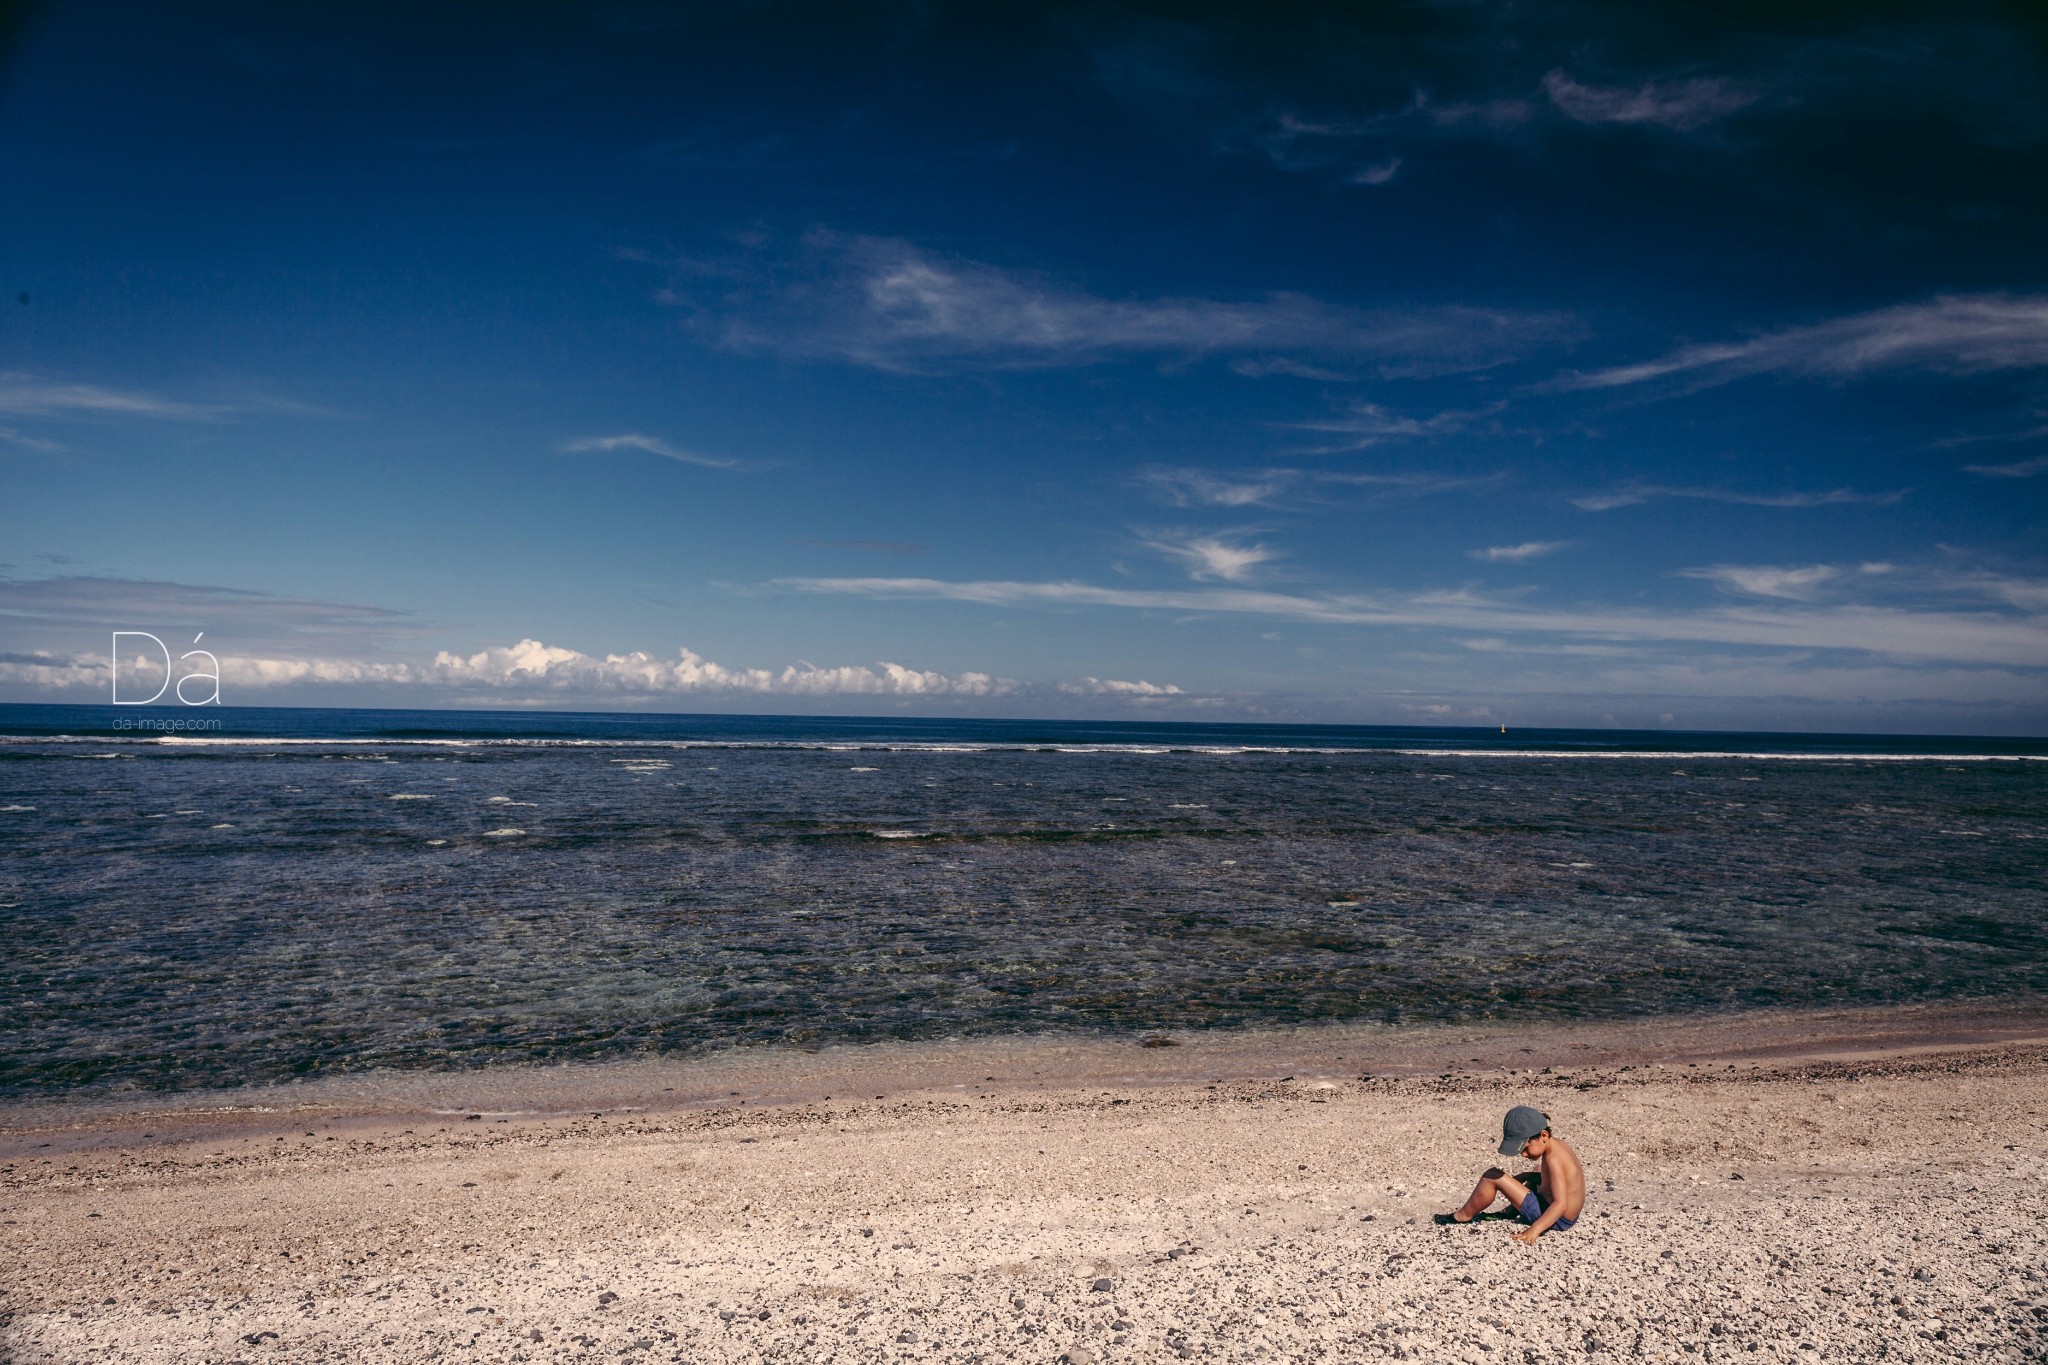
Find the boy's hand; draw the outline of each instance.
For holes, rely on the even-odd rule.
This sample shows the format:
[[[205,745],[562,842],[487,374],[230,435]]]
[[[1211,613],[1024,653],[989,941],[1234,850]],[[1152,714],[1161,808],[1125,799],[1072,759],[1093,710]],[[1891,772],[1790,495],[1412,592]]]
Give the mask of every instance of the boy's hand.
[[[1525,1245],[1535,1245],[1541,1233],[1535,1228],[1531,1227],[1512,1234],[1512,1239]]]

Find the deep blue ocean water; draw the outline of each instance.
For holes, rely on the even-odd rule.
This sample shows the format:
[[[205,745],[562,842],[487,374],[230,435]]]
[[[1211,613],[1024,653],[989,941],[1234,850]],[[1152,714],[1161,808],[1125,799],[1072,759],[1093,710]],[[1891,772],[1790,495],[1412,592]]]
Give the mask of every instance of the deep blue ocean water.
[[[0,706],[0,1097],[185,1089],[384,1068],[445,1068],[1005,1032],[1182,1030],[1276,1024],[1622,1017],[1756,1007],[2039,995],[2048,989],[2048,742],[1938,738],[505,713]],[[219,729],[138,730],[136,718]]]

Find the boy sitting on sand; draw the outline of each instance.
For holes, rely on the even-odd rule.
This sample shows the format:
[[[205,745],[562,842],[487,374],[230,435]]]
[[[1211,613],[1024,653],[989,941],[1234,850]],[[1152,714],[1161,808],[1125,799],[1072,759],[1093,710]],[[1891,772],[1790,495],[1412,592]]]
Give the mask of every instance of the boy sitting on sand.
[[[1573,1149],[1550,1133],[1548,1116],[1529,1106],[1516,1106],[1505,1116],[1500,1154],[1538,1161],[1540,1169],[1516,1178],[1497,1168],[1488,1169],[1464,1205],[1448,1217],[1448,1221],[1467,1223],[1491,1207],[1497,1197],[1504,1196],[1529,1226],[1513,1235],[1517,1241],[1533,1245],[1545,1230],[1569,1230],[1583,1211],[1585,1188],[1583,1168]]]

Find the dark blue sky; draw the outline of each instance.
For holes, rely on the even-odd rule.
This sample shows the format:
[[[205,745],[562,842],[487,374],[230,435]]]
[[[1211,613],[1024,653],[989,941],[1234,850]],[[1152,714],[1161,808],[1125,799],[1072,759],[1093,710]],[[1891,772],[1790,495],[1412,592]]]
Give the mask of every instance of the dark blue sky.
[[[0,697],[105,699],[110,631],[137,628],[220,651],[226,701],[932,711],[2041,732],[2048,715],[2048,24],[2020,6],[1441,5],[1305,6],[42,6],[15,24],[0,79]]]

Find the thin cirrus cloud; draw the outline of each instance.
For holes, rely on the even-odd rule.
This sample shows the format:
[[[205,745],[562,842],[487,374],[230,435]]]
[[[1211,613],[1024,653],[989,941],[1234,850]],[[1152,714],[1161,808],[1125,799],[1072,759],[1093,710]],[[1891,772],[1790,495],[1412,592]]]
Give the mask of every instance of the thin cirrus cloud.
[[[251,634],[283,634],[334,639],[415,633],[420,627],[409,612],[374,605],[288,596],[227,587],[77,574],[25,579],[0,573],[0,618],[21,629],[129,629],[144,621],[160,631],[228,629]]]
[[[1546,73],[1542,87],[1551,104],[1568,118],[1583,124],[1652,125],[1679,132],[1692,132],[1752,106],[1761,96],[1756,90],[1723,78],[1652,79],[1635,85],[1601,86],[1581,83],[1559,68]]]
[[[2011,479],[2029,478],[2048,472],[2048,454],[2020,461],[2003,464],[1974,464],[1965,467],[1965,471],[1985,477]]]
[[[1501,403],[1476,410],[1448,410],[1424,417],[1404,416],[1372,402],[1354,402],[1342,416],[1285,424],[1290,429],[1324,433],[1341,439],[1304,450],[1304,454],[1347,453],[1398,440],[1422,440],[1462,432],[1499,411]]]
[[[1917,303],[1897,305],[1761,335],[1745,341],[1685,346],[1654,360],[1570,375],[1543,386],[1552,389],[1604,389],[1679,377],[1695,389],[1768,373],[1829,378],[1850,378],[1884,370],[1923,369],[1952,375],[2048,367],[2048,296],[1997,294],[1943,296]]]
[[[1841,578],[1844,571],[1834,565],[1820,564],[1803,566],[1735,565],[1725,564],[1682,571],[1684,576],[1708,581],[1727,592],[1745,596],[1798,601],[1810,600],[1819,595],[1821,589]],[[1889,566],[1869,565],[1866,571],[1885,572]]]
[[[1570,545],[1570,541],[1530,541],[1512,545],[1498,546],[1475,549],[1468,552],[1469,557],[1484,562],[1503,563],[1521,563],[1554,554]]]
[[[173,400],[151,393],[52,379],[21,372],[0,372],[0,413],[38,417],[93,415],[195,420],[218,416],[229,408]]]
[[[1001,369],[1075,367],[1138,357],[1253,357],[1266,373],[1280,373],[1274,358],[1384,362],[1405,374],[1450,373],[1491,367],[1572,336],[1577,325],[1565,315],[1449,305],[1403,309],[1356,309],[1286,291],[1241,300],[1192,297],[1113,298],[1094,294],[1047,276],[929,253],[904,240],[816,232],[809,235],[795,275],[728,300],[718,336],[728,348],[827,359],[908,375],[964,368]],[[662,293],[666,302],[695,306],[676,286]]]
[[[1412,496],[1485,487],[1503,482],[1504,474],[1455,475],[1424,471],[1357,472],[1321,469],[1272,468],[1260,471],[1223,474],[1185,467],[1151,466],[1140,471],[1138,479],[1162,501],[1179,508],[1209,507],[1234,508],[1280,506],[1292,493],[1300,500],[1321,501],[1328,490],[1350,489],[1388,496]]]
[[[1157,590],[1103,586],[1071,581],[954,581],[919,578],[789,578],[777,582],[791,590],[889,600],[943,600],[1012,608],[1093,608],[1231,614],[1315,624],[1402,627],[1587,639],[1628,644],[1707,644],[1796,651],[1836,651],[1969,667],[2048,668],[2048,611],[2013,606],[2029,599],[2009,586],[1979,592],[1965,609],[1929,609],[1858,603],[1818,606],[1802,603],[1732,605],[1708,610],[1660,611],[1632,608],[1542,609],[1465,590],[1412,593],[1306,594],[1228,587]],[[2048,584],[2040,584],[2040,599],[2048,602]]]
[[[1664,499],[1687,499],[1738,505],[1791,509],[1843,505],[1891,506],[1903,501],[1905,490],[1869,493],[1848,489],[1837,489],[1815,492],[1757,493],[1734,490],[1642,484],[1629,484],[1607,492],[1585,495],[1570,499],[1571,504],[1585,511],[1602,512]]]
[[[1229,369],[1234,373],[1247,378],[1282,376],[1329,383],[1351,382],[1357,377],[1353,374],[1285,357],[1258,356],[1241,358],[1230,362]]]
[[[11,427],[0,427],[0,441],[27,449],[47,453],[53,453],[66,449],[62,443],[42,437],[34,436]]]
[[[1236,508],[1269,505],[1298,480],[1298,471],[1282,469],[1247,475],[1224,475],[1189,467],[1149,466],[1139,471],[1139,479],[1160,499],[1177,507],[1215,507]]]
[[[1523,86],[1511,92],[1442,102],[1419,89],[1401,106],[1358,117],[1314,117],[1289,108],[1262,116],[1246,136],[1226,140],[1257,149],[1280,171],[1331,173],[1338,182],[1374,188],[1394,183],[1407,159],[1399,149],[1435,143],[1478,140],[1522,143],[1563,123],[1587,126],[1652,127],[1678,133],[1696,133],[1759,102],[1763,92],[1748,83],[1715,76],[1651,77],[1631,83],[1604,85],[1580,81],[1559,67],[1542,76],[1539,94]]]
[[[1327,487],[1348,487],[1367,490],[1390,496],[1412,496],[1495,487],[1505,482],[1508,476],[1504,472],[1470,475],[1456,475],[1425,471],[1408,471],[1387,473],[1316,471],[1308,476],[1315,485]]]
[[[562,445],[563,452],[571,453],[611,452],[621,450],[637,450],[681,463],[710,468],[737,469],[739,462],[729,458],[707,456],[680,448],[658,438],[635,433],[585,438]]]
[[[1279,552],[1261,544],[1251,543],[1226,535],[1196,535],[1185,532],[1156,532],[1141,537],[1141,543],[1148,549],[1182,566],[1193,580],[1235,582],[1246,580],[1257,567],[1279,557]]]
[[[1894,600],[1935,601],[1965,601],[2007,609],[2027,617],[2048,613],[2048,579],[2030,578],[2011,573],[1943,565],[1934,568],[1879,560],[1851,564],[1771,565],[1722,564],[1681,571],[1681,576],[1707,581],[1731,596],[1790,601],[1811,601],[1879,592]]]

